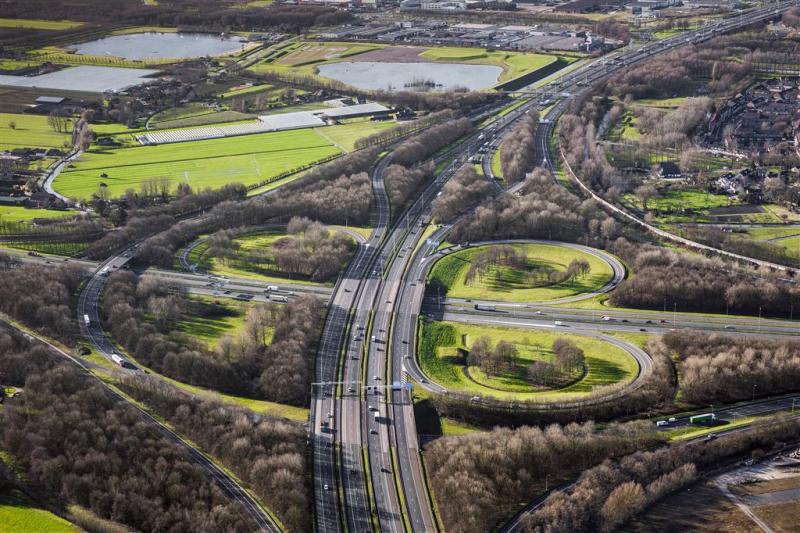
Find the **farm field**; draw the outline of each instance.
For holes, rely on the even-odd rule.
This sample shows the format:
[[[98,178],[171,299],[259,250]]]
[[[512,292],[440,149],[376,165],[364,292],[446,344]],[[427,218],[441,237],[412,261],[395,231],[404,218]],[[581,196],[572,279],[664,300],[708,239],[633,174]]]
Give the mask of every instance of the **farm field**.
[[[3,533],[29,533],[33,531],[51,533],[80,533],[81,529],[62,518],[48,511],[35,507],[31,501],[21,492],[15,489],[0,492],[0,525]]]
[[[105,183],[110,197],[118,196],[131,188],[138,190],[141,183],[152,178],[167,178],[173,188],[181,181],[188,182],[194,189],[218,188],[226,184],[237,182],[250,185],[341,152],[316,132],[306,129],[170,144],[101,150],[92,150],[59,175],[54,182],[55,190],[71,198],[88,198],[97,191],[101,183]]]
[[[450,389],[466,393],[488,395],[503,399],[542,401],[573,399],[589,393],[596,387],[628,382],[634,379],[638,370],[638,364],[627,352],[600,339],[583,336],[545,331],[422,320],[418,343],[420,365],[431,379]],[[557,390],[537,388],[527,382],[525,375],[527,367],[537,360],[551,362],[553,355],[550,348],[556,339],[570,339],[586,353],[586,372],[571,384]],[[488,336],[494,345],[501,340],[513,343],[520,352],[513,371],[498,376],[488,377],[476,367],[467,368],[459,357],[458,348],[468,348],[481,336]]]
[[[69,147],[71,144],[71,134],[57,132],[49,125],[47,116],[9,113],[0,113],[0,151],[21,147],[40,148],[56,148],[63,149],[65,142]]]
[[[36,219],[46,219],[65,218],[75,215],[76,211],[62,210],[36,209],[31,209],[20,206],[5,206],[0,206],[0,223],[7,222],[30,222]]]
[[[515,268],[507,265],[491,266],[483,277],[476,276],[471,283],[467,283],[467,275],[472,259],[481,252],[487,250],[489,246],[476,247],[450,254],[437,261],[428,278],[429,287],[439,286],[447,297],[521,302],[547,301],[595,290],[609,282],[613,276],[612,268],[604,261],[586,253],[561,246],[537,244],[511,244],[526,257],[523,268]],[[546,274],[564,272],[571,260],[587,260],[591,268],[589,273],[564,283],[550,283]]]
[[[328,140],[337,147],[349,152],[355,150],[355,142],[362,138],[395,126],[395,122],[391,121],[380,121],[362,120],[360,121],[352,122],[320,128],[315,128],[315,131]]]
[[[62,30],[73,29],[81,26],[85,23],[73,21],[58,21],[38,19],[27,19],[5,18],[0,18],[0,27],[5,28],[21,28],[47,30]]]

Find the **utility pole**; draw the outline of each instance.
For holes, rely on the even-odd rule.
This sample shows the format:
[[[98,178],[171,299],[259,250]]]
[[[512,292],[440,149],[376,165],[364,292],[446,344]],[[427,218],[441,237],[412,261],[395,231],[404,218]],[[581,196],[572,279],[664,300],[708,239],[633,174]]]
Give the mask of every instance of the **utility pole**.
[[[762,312],[762,308],[763,307],[759,306],[758,329],[759,334],[761,331],[761,324]]]

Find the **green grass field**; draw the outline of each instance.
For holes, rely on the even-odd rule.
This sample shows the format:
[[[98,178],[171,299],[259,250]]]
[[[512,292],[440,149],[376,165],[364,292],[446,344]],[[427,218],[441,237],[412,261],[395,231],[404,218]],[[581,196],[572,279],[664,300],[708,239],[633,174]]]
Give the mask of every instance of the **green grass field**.
[[[0,530],[4,533],[30,533],[34,532],[51,533],[79,533],[81,529],[67,521],[45,510],[38,508],[21,492],[17,490],[11,490],[0,493]]]
[[[230,335],[234,337],[244,330],[247,311],[255,304],[247,302],[240,302],[228,299],[222,300],[217,300],[213,298],[194,298],[203,308],[202,316],[195,314],[187,317],[178,324],[178,330],[201,342],[205,343],[208,347],[213,349],[223,335]]]
[[[74,216],[77,212],[68,210],[31,209],[19,206],[0,206],[0,222],[30,222],[36,219],[45,219],[64,218]]]
[[[638,364],[627,352],[602,340],[583,336],[545,331],[422,320],[421,322],[418,355],[421,367],[431,379],[452,390],[472,394],[488,395],[507,400],[561,400],[577,398],[592,392],[593,388],[631,381],[637,376]],[[566,387],[556,390],[539,390],[525,381],[525,367],[536,360],[550,361],[553,357],[550,348],[557,338],[570,339],[585,352],[587,372],[581,378]],[[487,376],[474,367],[468,369],[469,376],[458,358],[458,348],[468,348],[481,336],[489,336],[494,344],[502,340],[513,343],[519,351],[516,369],[508,374],[494,377]]]
[[[497,51],[489,51],[479,48],[437,47],[431,48],[420,54],[422,58],[435,61],[477,64],[488,64],[500,66],[504,70],[497,82],[504,82],[518,77],[529,72],[539,69],[557,60],[556,56],[532,53]]]
[[[85,23],[70,21],[57,21],[38,19],[22,19],[0,18],[0,28],[22,28],[31,29],[54,30],[63,30],[76,28],[81,26]]]
[[[42,148],[64,148],[64,144],[71,146],[71,134],[55,132],[49,125],[47,116],[20,114],[0,113],[0,151],[21,147]],[[15,127],[11,127],[12,122]]]
[[[336,146],[349,152],[355,150],[355,142],[362,138],[387,129],[396,125],[395,121],[379,121],[364,120],[319,128],[315,128],[318,134],[330,141]]]
[[[97,191],[101,182],[107,184],[109,196],[118,196],[130,188],[138,190],[141,183],[151,178],[168,177],[173,188],[181,181],[188,182],[194,189],[218,188],[226,184],[238,182],[249,185],[341,152],[313,130],[304,129],[181,143],[90,151],[55,180],[53,188],[66,196],[74,198],[88,198]],[[101,177],[104,172],[108,177]]]
[[[468,285],[465,278],[472,258],[479,253],[486,250],[488,246],[471,248],[448,255],[437,261],[428,278],[429,285],[441,287],[444,294],[450,297],[521,302],[547,301],[595,290],[603,286],[613,278],[613,272],[610,266],[604,261],[586,253],[560,246],[536,244],[514,244],[513,247],[527,255],[526,268],[518,269],[505,266],[491,268],[482,279],[477,279]],[[563,284],[550,284],[546,282],[533,281],[528,275],[539,270],[551,269],[559,272],[564,271],[569,263],[576,259],[588,260],[591,270],[586,276]]]

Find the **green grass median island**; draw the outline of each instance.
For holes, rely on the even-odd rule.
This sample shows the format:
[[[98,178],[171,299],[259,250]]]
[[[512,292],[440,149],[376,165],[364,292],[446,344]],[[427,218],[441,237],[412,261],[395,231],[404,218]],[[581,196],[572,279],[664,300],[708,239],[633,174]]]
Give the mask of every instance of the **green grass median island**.
[[[613,271],[605,261],[582,251],[556,245],[542,244],[512,244],[508,245],[487,245],[459,251],[448,255],[437,261],[431,272],[428,282],[431,290],[440,290],[442,295],[459,298],[508,301],[547,301],[592,291],[602,287],[613,279]],[[510,246],[518,255],[519,260],[513,264],[500,262],[481,269],[471,279],[468,274],[480,256],[496,246]],[[563,274],[573,260],[588,262],[589,272],[558,282],[559,274]]]
[[[15,489],[8,489],[0,492],[0,530],[4,533],[29,533],[33,532],[52,533],[78,533],[83,530],[66,520],[48,511],[35,507],[34,503],[21,492]]]
[[[541,401],[577,399],[592,392],[594,388],[630,382],[637,376],[638,365],[633,357],[625,351],[602,340],[591,337],[550,331],[534,330],[423,320],[420,329],[418,358],[422,369],[434,381],[451,390],[462,393],[491,396],[506,400],[523,400]],[[554,355],[551,348],[555,339],[568,339],[585,352],[585,363],[583,371],[577,372],[572,380],[560,388],[550,388],[528,382],[527,368],[537,361],[552,362]],[[489,376],[476,366],[467,366],[464,357],[478,339],[485,336],[495,345],[502,340],[514,345],[518,351],[513,367],[501,374]]]
[[[273,229],[264,229],[235,237],[233,241],[237,248],[232,256],[224,258],[211,257],[208,253],[209,243],[203,243],[194,248],[188,257],[189,262],[197,264],[200,269],[216,275],[231,277],[256,279],[262,281],[280,283],[288,283],[300,281],[304,284],[313,285],[332,285],[333,281],[326,283],[316,282],[281,272],[280,268],[270,259],[268,251],[278,241],[288,236],[283,228]]]
[[[139,190],[141,184],[153,178],[168,178],[173,189],[181,182],[188,182],[194,189],[217,188],[232,183],[253,184],[342,152],[311,128],[208,140],[104,150],[91,150],[58,176],[54,182],[55,190],[70,198],[89,198],[104,182],[110,197],[120,196],[128,189]]]
[[[196,302],[197,309],[184,318],[179,324],[179,330],[195,340],[205,343],[208,347],[213,349],[224,335],[236,336],[244,330],[247,313],[254,304],[249,302],[239,302],[227,299],[223,300],[209,297],[196,297],[192,299]]]
[[[0,18],[0,28],[22,28],[29,29],[52,30],[62,30],[73,29],[82,26],[83,22],[70,21],[66,20],[58,21],[37,19]]]

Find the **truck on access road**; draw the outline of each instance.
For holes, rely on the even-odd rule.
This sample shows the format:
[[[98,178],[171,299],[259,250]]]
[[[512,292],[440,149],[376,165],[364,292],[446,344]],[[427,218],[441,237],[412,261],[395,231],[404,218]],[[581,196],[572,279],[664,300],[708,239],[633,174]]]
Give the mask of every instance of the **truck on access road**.
[[[716,415],[713,413],[707,413],[691,416],[689,419],[690,424],[708,424],[713,423],[716,419]]]
[[[473,307],[479,311],[495,311],[496,309],[497,308],[493,305],[477,304]]]

